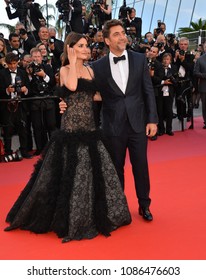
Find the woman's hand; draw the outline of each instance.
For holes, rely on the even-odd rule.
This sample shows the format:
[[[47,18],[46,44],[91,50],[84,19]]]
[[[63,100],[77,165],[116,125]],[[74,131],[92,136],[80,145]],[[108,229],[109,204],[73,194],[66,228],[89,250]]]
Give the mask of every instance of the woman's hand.
[[[65,101],[61,99],[60,103],[59,104],[60,113],[62,114],[66,111],[67,107],[67,105]]]
[[[75,50],[72,48],[68,46],[70,45],[67,45],[67,50],[69,63],[71,66],[76,64],[77,57],[76,54]]]

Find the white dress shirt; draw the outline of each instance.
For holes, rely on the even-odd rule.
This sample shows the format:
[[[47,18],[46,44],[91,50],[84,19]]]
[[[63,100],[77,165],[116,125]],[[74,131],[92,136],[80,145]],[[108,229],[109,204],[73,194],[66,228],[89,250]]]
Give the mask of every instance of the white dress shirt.
[[[129,73],[129,69],[128,54],[126,50],[121,54],[124,55],[125,55],[126,59],[124,60],[122,60],[115,64],[113,60],[113,57],[117,57],[111,52],[109,54],[109,58],[111,70],[112,76],[115,82],[124,94],[125,94],[128,80]]]

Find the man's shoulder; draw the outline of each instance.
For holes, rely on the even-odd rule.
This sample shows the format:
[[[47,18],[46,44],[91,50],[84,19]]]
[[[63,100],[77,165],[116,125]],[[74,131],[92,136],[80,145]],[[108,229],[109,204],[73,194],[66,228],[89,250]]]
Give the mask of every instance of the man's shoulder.
[[[93,67],[101,65],[109,61],[108,55],[107,55],[103,57],[95,61],[94,61],[91,63],[92,67],[95,66]]]
[[[138,59],[145,60],[146,56],[145,58],[145,54],[133,51],[134,50],[127,50],[129,56],[131,56],[135,59]]]

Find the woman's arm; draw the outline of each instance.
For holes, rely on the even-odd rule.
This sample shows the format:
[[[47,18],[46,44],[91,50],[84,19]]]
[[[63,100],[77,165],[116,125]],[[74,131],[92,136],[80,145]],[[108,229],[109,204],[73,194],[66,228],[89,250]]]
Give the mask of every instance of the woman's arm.
[[[106,14],[108,15],[111,14],[111,8],[108,4],[106,8],[103,7],[105,6],[100,5],[101,10]]]
[[[69,89],[70,91],[74,91],[76,90],[78,81],[76,69],[76,54],[74,49],[67,46],[68,57],[69,61],[69,64],[70,65],[61,67],[60,72],[60,82],[61,86],[63,85]]]

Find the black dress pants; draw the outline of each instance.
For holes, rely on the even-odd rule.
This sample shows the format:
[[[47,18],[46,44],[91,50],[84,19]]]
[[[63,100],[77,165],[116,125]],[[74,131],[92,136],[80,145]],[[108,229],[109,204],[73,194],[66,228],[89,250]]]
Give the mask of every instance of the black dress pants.
[[[151,204],[151,200],[149,196],[150,188],[149,173],[148,169],[147,152],[147,144],[148,140],[145,131],[139,133],[135,133],[132,128],[128,120],[124,123],[124,127],[119,136],[110,136],[109,140],[111,144],[112,156],[123,190],[125,184],[124,179],[124,168],[127,148],[129,152],[130,161],[132,165],[132,170],[134,178],[136,193],[140,207],[147,207]]]

